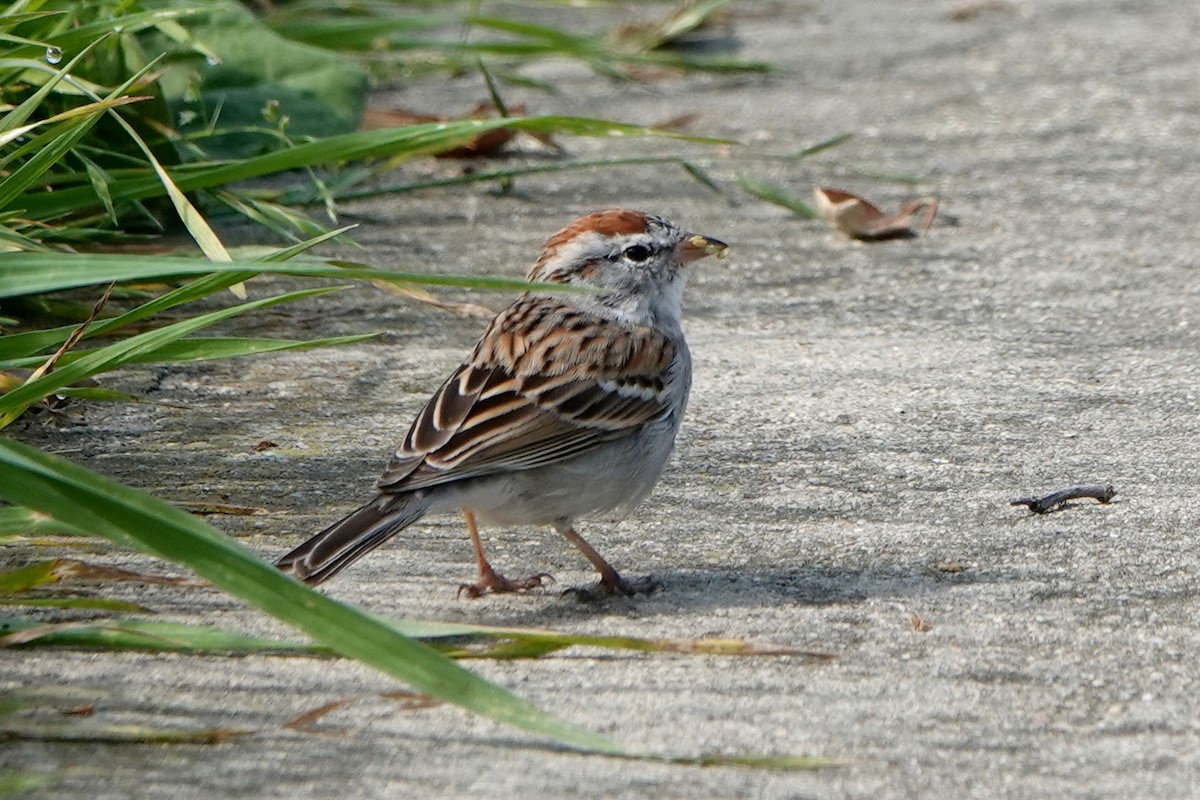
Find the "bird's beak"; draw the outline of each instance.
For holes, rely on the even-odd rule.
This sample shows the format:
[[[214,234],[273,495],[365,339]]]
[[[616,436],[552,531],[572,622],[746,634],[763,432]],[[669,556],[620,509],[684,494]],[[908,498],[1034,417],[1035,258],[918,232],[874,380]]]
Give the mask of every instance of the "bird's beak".
[[[721,241],[713,238],[701,235],[690,235],[676,247],[676,254],[680,261],[686,264],[700,259],[713,254],[719,259],[725,257],[729,249],[728,245]]]

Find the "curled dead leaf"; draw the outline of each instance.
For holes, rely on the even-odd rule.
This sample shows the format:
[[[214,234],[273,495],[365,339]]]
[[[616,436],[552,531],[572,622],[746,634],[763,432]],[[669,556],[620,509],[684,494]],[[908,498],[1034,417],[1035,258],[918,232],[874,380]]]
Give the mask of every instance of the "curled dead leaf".
[[[426,123],[486,119],[502,115],[493,103],[478,103],[467,115],[457,117],[431,114],[398,108],[394,109],[369,108],[365,110],[360,127],[363,131]],[[520,132],[507,128],[498,128],[480,134],[466,144],[436,153],[435,157],[443,159],[464,159],[500,156],[502,150],[519,135],[531,137],[553,152],[560,152],[561,148],[546,134]],[[524,104],[515,104],[507,108],[504,116],[522,116],[527,112]]]
[[[830,187],[817,187],[814,191],[815,204],[821,216],[836,228],[851,238],[866,241],[878,241],[901,238],[911,238],[917,235],[908,225],[908,219],[922,209],[926,210],[924,223],[921,227],[922,232],[928,230],[938,212],[938,199],[934,196],[922,196],[908,203],[896,215],[887,215],[876,206],[865,199],[846,191]]]

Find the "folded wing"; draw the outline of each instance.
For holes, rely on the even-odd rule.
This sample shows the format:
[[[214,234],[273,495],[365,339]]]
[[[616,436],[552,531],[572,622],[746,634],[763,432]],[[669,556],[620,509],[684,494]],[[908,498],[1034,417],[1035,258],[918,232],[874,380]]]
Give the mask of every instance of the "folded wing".
[[[667,337],[649,327],[631,328],[564,304],[530,298],[518,302],[496,318],[471,355],[426,404],[378,484],[383,491],[400,492],[493,473],[534,468],[572,457],[600,444],[626,436],[671,410],[665,380],[676,349]]]

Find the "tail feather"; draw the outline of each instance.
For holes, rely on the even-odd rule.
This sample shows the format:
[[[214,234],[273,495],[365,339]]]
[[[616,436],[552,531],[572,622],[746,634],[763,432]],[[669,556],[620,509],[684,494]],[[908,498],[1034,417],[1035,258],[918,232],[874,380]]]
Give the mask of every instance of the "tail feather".
[[[310,585],[317,585],[327,580],[422,517],[428,511],[428,503],[414,495],[382,495],[329,526],[277,560],[275,565],[281,570],[294,572],[297,577]]]

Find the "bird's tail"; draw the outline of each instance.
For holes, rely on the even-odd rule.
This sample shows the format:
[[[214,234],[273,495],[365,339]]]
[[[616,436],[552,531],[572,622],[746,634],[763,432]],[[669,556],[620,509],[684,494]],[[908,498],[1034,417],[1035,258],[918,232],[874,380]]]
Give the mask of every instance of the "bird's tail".
[[[276,561],[276,566],[284,571],[291,571],[308,585],[317,585],[327,580],[419,519],[429,510],[428,499],[413,494],[399,495],[381,494],[373,500],[315,535]]]

